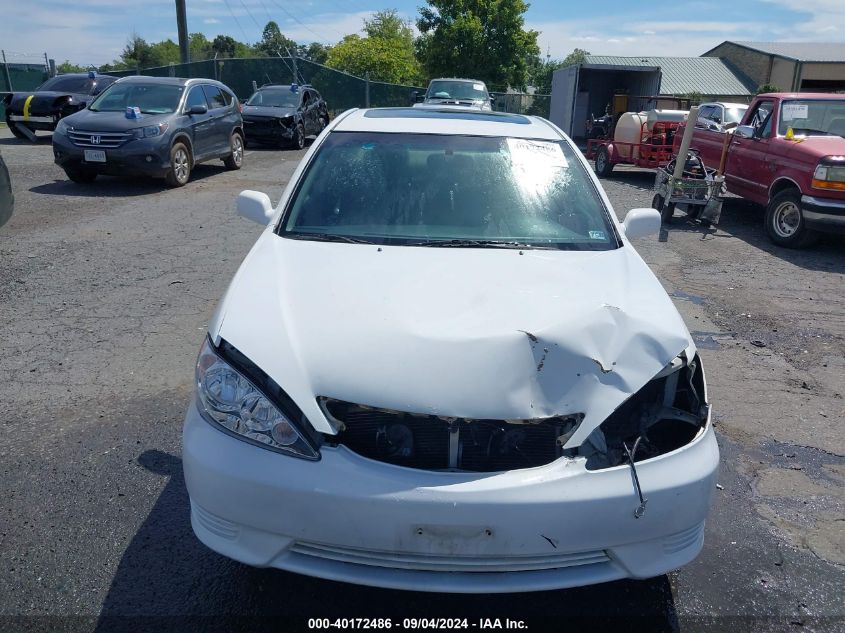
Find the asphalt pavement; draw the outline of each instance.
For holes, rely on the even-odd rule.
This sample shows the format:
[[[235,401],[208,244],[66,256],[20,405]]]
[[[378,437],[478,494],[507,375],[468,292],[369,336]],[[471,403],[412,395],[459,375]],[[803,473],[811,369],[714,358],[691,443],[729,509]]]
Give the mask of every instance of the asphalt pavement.
[[[467,618],[469,628],[481,630],[523,621],[530,630],[767,631],[845,631],[845,238],[827,238],[809,251],[791,251],[769,244],[762,227],[763,210],[736,198],[726,202],[718,229],[706,229],[679,215],[661,238],[638,239],[636,246],[673,297],[701,349],[722,452],[721,474],[701,556],[683,570],[647,581],[625,581],[578,589],[517,595],[469,596],[377,590],[240,565],[207,550],[192,534],[180,457],[181,421],[190,398],[195,357],[216,303],[261,228],[234,215],[234,199],[242,189],[258,189],[276,201],[304,152],[249,149],[242,171],[226,171],[221,162],[199,166],[187,187],[170,191],[159,181],[102,177],[90,185],[74,185],[54,163],[48,136],[36,144],[18,141],[2,128],[0,150],[9,168],[17,204],[15,214],[0,231],[0,464],[0,631],[308,630],[308,618],[391,617],[396,630],[405,618]],[[651,205],[653,173],[622,168],[603,182],[620,218],[628,208]]]

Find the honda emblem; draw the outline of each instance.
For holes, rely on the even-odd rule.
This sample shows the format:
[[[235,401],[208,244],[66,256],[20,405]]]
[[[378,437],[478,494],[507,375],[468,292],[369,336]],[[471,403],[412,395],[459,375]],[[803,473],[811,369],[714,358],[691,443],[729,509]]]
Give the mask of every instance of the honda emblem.
[[[101,140],[101,136],[99,135],[92,135],[90,138],[90,142],[95,145],[100,144]]]

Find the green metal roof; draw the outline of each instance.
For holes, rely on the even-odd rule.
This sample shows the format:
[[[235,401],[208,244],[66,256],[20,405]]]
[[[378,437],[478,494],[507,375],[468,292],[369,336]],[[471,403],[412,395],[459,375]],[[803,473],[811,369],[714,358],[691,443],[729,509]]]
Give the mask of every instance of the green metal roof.
[[[643,56],[631,57],[587,55],[582,67],[615,67],[620,70],[642,68],[658,68],[661,72],[660,94],[669,95],[679,95],[696,92],[706,95],[729,95],[744,96],[751,95],[755,87],[754,82],[721,58],[711,57],[653,57]]]

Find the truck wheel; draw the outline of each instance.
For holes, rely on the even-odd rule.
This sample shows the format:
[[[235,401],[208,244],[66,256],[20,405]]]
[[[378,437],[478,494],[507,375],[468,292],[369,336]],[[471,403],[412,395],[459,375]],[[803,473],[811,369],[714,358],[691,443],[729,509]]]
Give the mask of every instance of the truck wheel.
[[[610,159],[610,157],[607,146],[603,145],[598,149],[595,161],[595,172],[600,177],[604,177],[609,176],[612,171],[614,166]]]
[[[97,176],[96,172],[82,168],[65,167],[64,170],[68,178],[75,183],[84,184],[93,182]]]
[[[231,137],[230,142],[231,152],[229,156],[224,159],[224,165],[229,170],[237,170],[241,168],[244,155],[244,143],[240,133],[234,132]]]
[[[765,228],[770,239],[776,244],[789,248],[803,248],[811,245],[818,239],[819,235],[806,227],[800,201],[801,195],[797,190],[791,189],[780,192],[769,201],[765,217]]]
[[[170,160],[170,169],[165,177],[167,185],[174,188],[183,186],[189,181],[191,172],[191,158],[190,153],[185,144],[181,142],[176,142],[171,149]]]

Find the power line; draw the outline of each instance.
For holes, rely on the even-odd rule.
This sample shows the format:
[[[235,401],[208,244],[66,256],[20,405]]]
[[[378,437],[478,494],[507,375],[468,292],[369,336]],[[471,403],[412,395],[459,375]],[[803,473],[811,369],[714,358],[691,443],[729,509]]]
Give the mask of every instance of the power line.
[[[231,7],[228,0],[223,0],[226,6],[237,25],[243,36],[245,41],[248,40],[248,36],[238,20]]]
[[[328,41],[331,39],[329,38],[325,38],[321,35],[317,33],[312,29],[302,22],[291,13],[285,7],[280,4],[275,0],[271,0],[271,2],[284,12],[287,15],[298,24],[311,33],[319,40]]]
[[[259,31],[263,33],[263,30],[261,26],[257,21],[246,5],[244,1],[245,0],[240,0],[240,2],[243,7],[258,29]]]

